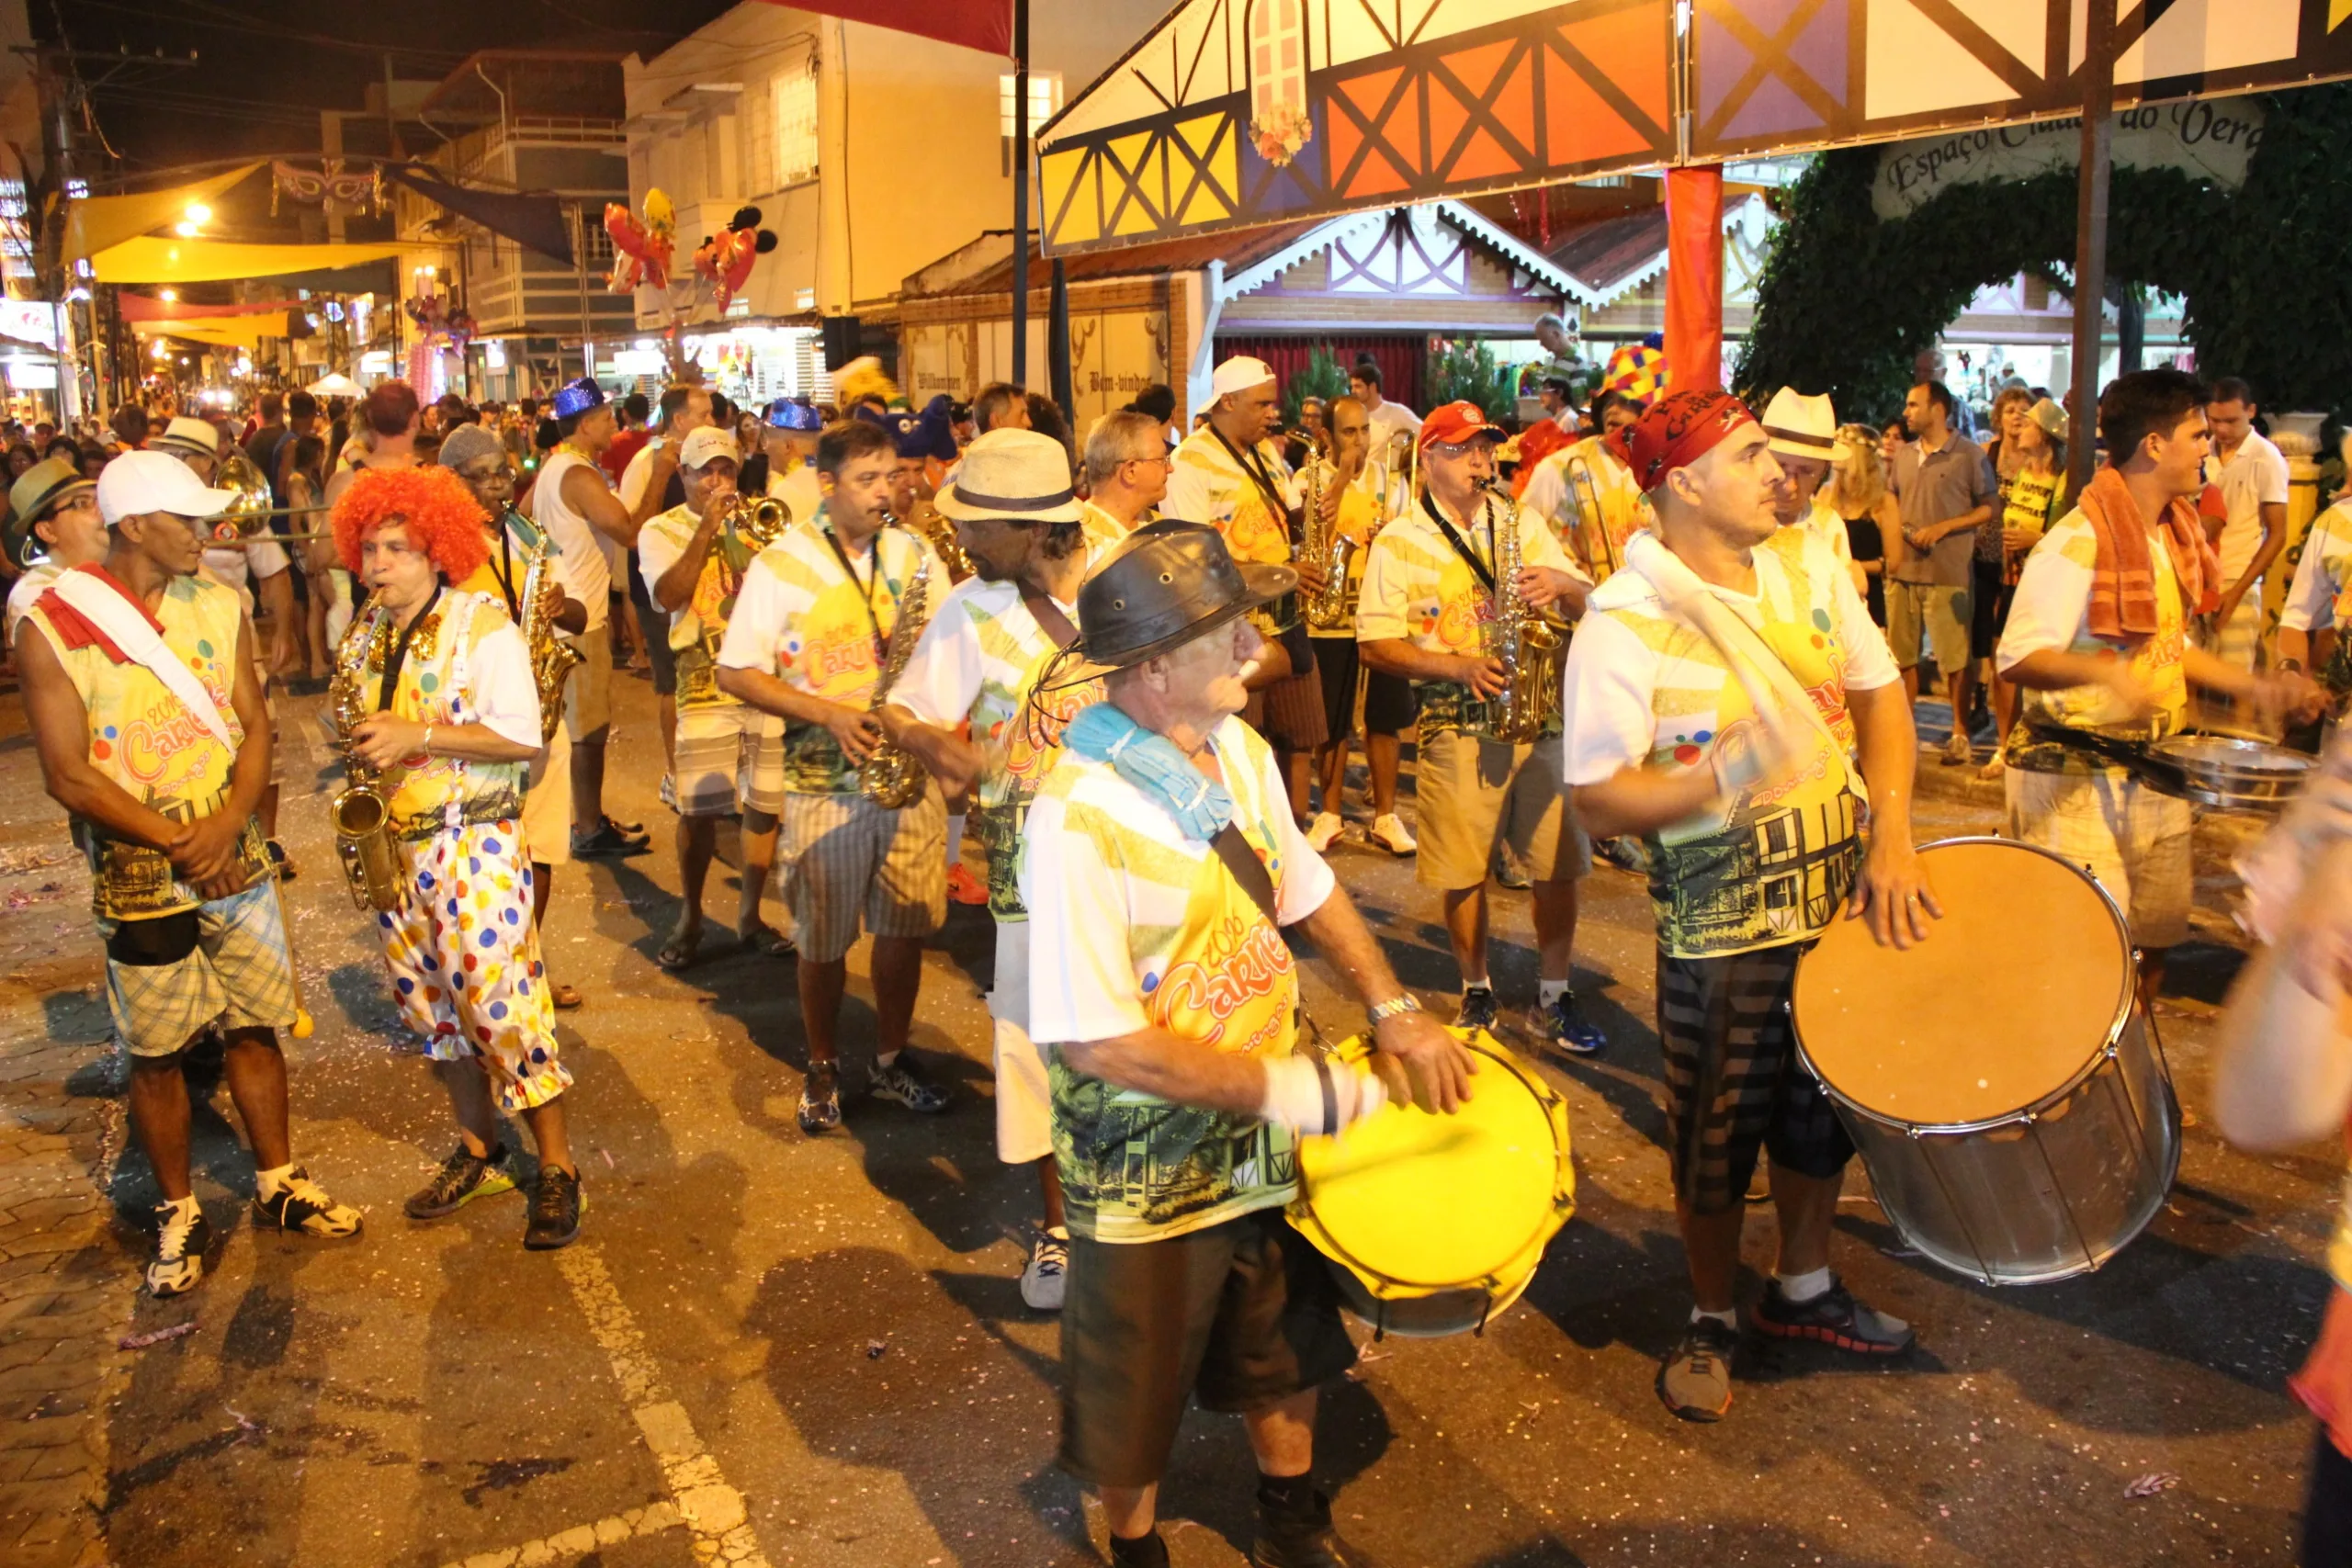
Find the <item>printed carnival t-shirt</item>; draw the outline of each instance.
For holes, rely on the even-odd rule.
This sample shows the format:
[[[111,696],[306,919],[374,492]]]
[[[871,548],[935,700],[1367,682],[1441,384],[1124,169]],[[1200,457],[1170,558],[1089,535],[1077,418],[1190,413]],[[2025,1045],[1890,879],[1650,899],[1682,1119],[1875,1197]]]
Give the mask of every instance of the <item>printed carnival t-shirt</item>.
[[[1476,658],[1482,652],[1486,625],[1494,618],[1494,599],[1473,569],[1430,518],[1425,505],[1418,504],[1401,513],[1374,536],[1370,550],[1356,617],[1358,641],[1405,640],[1424,652]],[[1419,704],[1419,734],[1423,743],[1464,727],[1464,711],[1472,701],[1469,689],[1459,682],[1415,681]],[[1547,525],[1530,508],[1517,511],[1522,564],[1561,570],[1582,580],[1585,574],[1571,562]],[[1490,500],[1470,529],[1455,531],[1490,570],[1496,543],[1494,530],[1504,525],[1500,510]]]
[[[1064,752],[1031,806],[1024,829],[1019,887],[1030,912],[1030,1035],[1043,1046],[1106,1040],[1154,1026],[1216,1051],[1274,1059],[1293,1053],[1299,987],[1289,946],[1204,840],[1188,838],[1165,809],[1104,765]],[[1103,1242],[1143,1242],[1176,1236],[1290,1201],[1296,1190],[1294,1134],[1253,1117],[1183,1106],[1076,1072],[1057,1050],[1049,1054],[1055,1150],[1072,1231]],[[1282,923],[1306,919],[1330,896],[1334,876],[1296,827],[1269,747],[1236,717],[1227,716],[1210,736],[1243,836],[1268,867]]]
[[[140,663],[116,660],[107,645],[81,635],[86,623],[51,589],[28,613],[26,621],[48,637],[86,711],[88,757],[96,769],[136,800],[177,824],[218,814],[225,806],[243,730],[232,704],[236,651],[243,613],[234,590],[190,576],[172,579],[148,618],[160,631],[168,649],[187,663],[220,711],[232,742],[222,746],[160,679]],[[85,820],[79,825],[93,879],[93,910],[101,919],[136,919],[191,908],[203,901],[159,850],[109,837],[102,828]],[[249,884],[267,866],[257,826],[247,823],[239,850]],[[96,566],[74,569],[89,573],[137,604],[115,579]]]
[[[2332,506],[2313,522],[2305,535],[2293,578],[2280,614],[2279,628],[2311,632],[2333,627],[2336,635],[2332,654],[2313,674],[2339,694],[2352,688],[2352,500]]]
[[[337,654],[338,665],[358,671],[368,711],[385,710],[417,723],[448,727],[479,722],[515,744],[542,746],[537,688],[522,633],[507,616],[499,595],[445,587],[437,601],[417,616],[389,705],[380,704],[383,675],[399,635],[390,613],[376,605],[356,619]],[[402,840],[425,840],[448,828],[519,818],[528,761],[485,761],[432,754],[412,767],[403,762],[384,771],[379,786],[389,802],[391,832]]]
[[[1045,694],[1033,711],[1029,694],[1057,649],[1012,581],[990,582],[975,576],[957,585],[932,616],[889,699],[925,722],[949,728],[967,720],[984,758],[969,824],[986,845],[990,912],[1000,922],[1027,919],[1014,879],[1020,832],[1030,798],[1061,756],[1061,732],[1080,710],[1103,698],[1100,680]],[[1076,605],[1056,602],[1075,626]],[[1090,549],[1090,568],[1107,551]]]
[[[1850,888],[1857,860],[1857,798],[1849,784],[1855,735],[1846,694],[1878,689],[1900,679],[1888,648],[1842,564],[1811,530],[1788,526],[1753,549],[1757,590],[1752,595],[1710,585],[1710,591],[1760,636],[1810,697],[1829,735],[1804,725],[1814,750],[1792,783],[1747,790],[1650,837],[1651,893],[1660,948],[1672,957],[1730,955],[1808,940],[1826,930]],[[1600,784],[1626,766],[1652,766],[1674,773],[1713,767],[1718,752],[1751,747],[1758,721],[1743,686],[1711,641],[1695,627],[1670,615],[1641,573],[1624,570],[1595,591],[1570,649],[1565,681],[1565,781],[1572,787]]]
[[[742,581],[718,656],[718,665],[770,673],[799,691],[859,711],[868,707],[882,666],[878,646],[892,637],[917,571],[927,568],[926,599],[935,605],[946,593],[946,574],[926,542],[904,528],[888,525],[873,535],[866,551],[845,552],[852,570],[844,572],[828,513],[821,510],[815,519],[788,526],[775,543],[753,560]],[[831,732],[820,724],[787,719],[785,726],[786,788],[797,794],[853,794],[859,788],[856,769],[847,761]]]
[[[669,615],[668,641],[676,663],[676,705],[681,709],[741,705],[718,689],[715,676],[717,656],[747,571],[754,557],[748,544],[724,526],[715,534],[686,607]],[[683,504],[650,518],[640,534],[638,547],[640,573],[650,598],[660,581],[687,551],[702,520],[694,508]]]

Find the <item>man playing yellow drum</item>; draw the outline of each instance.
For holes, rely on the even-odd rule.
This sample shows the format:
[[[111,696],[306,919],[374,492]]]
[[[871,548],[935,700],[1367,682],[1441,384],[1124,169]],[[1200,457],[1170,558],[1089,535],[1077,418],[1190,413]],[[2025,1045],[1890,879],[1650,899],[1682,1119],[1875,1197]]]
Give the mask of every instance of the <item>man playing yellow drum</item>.
[[[737,931],[741,945],[775,956],[790,945],[761,919],[761,903],[774,866],[779,814],[784,805],[783,721],[732,698],[717,684],[717,658],[745,574],[763,546],[730,524],[741,457],[736,439],[727,429],[706,425],[686,435],[679,458],[685,496],[683,504],[653,517],[639,536],[637,554],[653,602],[665,612],[676,669],[676,848],[684,892],[678,921],[657,956],[663,968],[681,969],[693,963],[702,937],[702,897],[720,818],[741,814],[741,859]]]
[[[1765,432],[1737,400],[1713,389],[1670,394],[1617,439],[1659,523],[1630,542],[1625,568],[1597,590],[1569,652],[1565,682],[1566,779],[1589,831],[1645,837],[1657,936],[1658,1012],[1677,1213],[1695,1301],[1690,1321],[1657,1375],[1658,1396],[1678,1417],[1713,1422],[1729,1411],[1743,1202],[1759,1150],[1768,1149],[1779,1230],[1779,1266],[1751,1319],[1768,1336],[1814,1338],[1859,1354],[1894,1354],[1912,1343],[1910,1327],[1859,1303],[1829,1269],[1828,1238],[1851,1143],[1821,1086],[1797,1064],[1788,1010],[1799,955],[1840,913],[1868,914],[1880,942],[1922,938],[1933,908],[1909,837],[1916,738],[1897,670],[1842,565],[1809,530],[1780,527],[1775,508],[1783,481]],[[1865,860],[1859,845],[1855,750],[1869,793],[1872,839]]]
[[[577,1237],[583,1202],[560,1098],[572,1079],[559,1059],[551,1004],[532,914],[533,875],[520,820],[527,766],[542,747],[538,697],[527,648],[497,596],[457,589],[487,558],[481,507],[459,479],[442,468],[365,470],[337,499],[332,520],[339,554],[369,592],[369,609],[355,620],[338,652],[334,702],[352,759],[379,774],[397,856],[396,906],[377,912],[379,932],[403,1022],[425,1044],[459,1123],[460,1142],[431,1182],[405,1202],[412,1219],[441,1219],[471,1201],[514,1190],[495,1111],[521,1115],[537,1145],[540,1170],[524,1238],[530,1249],[560,1248]]]
[[[993,1023],[998,1154],[1006,1164],[1035,1164],[1043,1188],[1041,1227],[1021,1281],[1023,1301],[1035,1310],[1057,1310],[1062,1305],[1069,1236],[1052,1151],[1046,1063],[1028,1033],[1028,921],[1014,879],[1021,826],[1032,794],[1060,755],[1060,729],[1076,711],[1101,697],[1092,682],[1032,697],[1040,671],[1074,637],[1079,582],[1106,550],[1090,547],[1061,445],[1035,431],[1006,427],[983,434],[967,448],[956,479],[937,497],[976,572],[938,606],[881,716],[887,730],[950,789],[978,783],[974,824],[987,848],[990,909],[996,923],[996,968],[989,1002]],[[968,720],[969,742],[955,732]]]
[[[1587,587],[1547,527],[1531,511],[1513,510],[1481,489],[1493,476],[1492,449],[1502,434],[1474,403],[1457,402],[1431,411],[1419,431],[1425,493],[1374,539],[1355,625],[1364,664],[1411,680],[1419,697],[1417,795],[1420,833],[1417,880],[1442,894],[1443,915],[1464,989],[1457,1021],[1464,1027],[1494,1029],[1499,1010],[1487,965],[1487,884],[1498,841],[1508,842],[1532,877],[1539,979],[1531,1031],[1554,1049],[1580,1056],[1602,1050],[1606,1037],[1580,1012],[1570,981],[1578,880],[1590,870],[1589,843],[1566,812],[1559,778],[1559,727],[1555,714],[1533,742],[1498,740],[1486,731],[1482,715],[1508,683],[1501,662],[1484,647],[1500,597],[1515,591],[1531,609],[1581,613]],[[1522,568],[1512,583],[1498,580],[1498,562],[1512,550],[1512,529]]]
[[[1260,1471],[1258,1537],[1250,1558],[1260,1568],[1340,1568],[1361,1560],[1339,1540],[1311,1475],[1317,1387],[1354,1362],[1326,1266],[1280,1213],[1296,1190],[1295,1139],[1336,1131],[1385,1103],[1389,1082],[1449,1112],[1468,1091],[1468,1056],[1399,986],[1352,904],[1295,825],[1268,746],[1237,718],[1261,640],[1244,615],[1295,584],[1288,568],[1237,565],[1214,530],[1171,520],[1145,526],[1080,590],[1077,663],[1040,677],[1048,692],[1100,674],[1109,696],[1074,717],[1023,829],[1019,892],[1030,914],[1030,1027],[1050,1061],[1054,1141],[1074,1237],[1063,1325],[1062,1464],[1101,1490],[1115,1564],[1158,1566],[1170,1561],[1155,1528],[1156,1495],[1188,1397],[1242,1415]],[[1370,1008],[1384,1077],[1295,1054],[1298,979],[1281,924],[1298,924]]]
[[[293,1161],[288,1140],[286,1068],[275,1031],[296,1024],[299,1010],[281,907],[254,814],[269,774],[270,739],[248,625],[235,591],[196,577],[207,534],[201,524],[233,501],[234,492],[209,489],[170,455],[130,451],[110,460],[98,481],[97,505],[110,536],[105,562],[61,573],[27,614],[17,647],[28,715],[49,795],[71,814],[92,870],[94,912],[107,952],[107,997],[117,1035],[131,1057],[130,1121],[161,1191],[156,1253],[145,1279],[156,1296],[178,1295],[200,1284],[210,1231],[189,1185],[189,1106],[180,1053],[216,1023],[226,1040],[226,1079],[254,1151],[258,1222],[315,1236],[346,1236],[361,1227],[358,1213],[334,1201]]]

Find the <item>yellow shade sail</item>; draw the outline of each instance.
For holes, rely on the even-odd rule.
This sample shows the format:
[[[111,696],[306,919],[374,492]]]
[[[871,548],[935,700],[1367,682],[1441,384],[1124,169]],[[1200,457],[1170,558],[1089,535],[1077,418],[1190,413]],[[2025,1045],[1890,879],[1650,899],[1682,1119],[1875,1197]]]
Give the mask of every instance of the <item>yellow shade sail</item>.
[[[121,242],[91,259],[97,282],[111,284],[173,284],[231,280],[329,270],[413,256],[421,262],[444,260],[446,252],[440,247],[389,243],[263,244],[140,235]]]
[[[210,205],[218,197],[263,167],[257,161],[193,183],[158,191],[128,195],[79,197],[68,204],[64,253],[67,263],[96,256],[130,240],[182,220],[190,204]]]
[[[264,337],[281,338],[288,336],[288,310],[283,309],[243,315],[160,320],[130,323],[141,338],[171,337],[217,345],[255,349]]]

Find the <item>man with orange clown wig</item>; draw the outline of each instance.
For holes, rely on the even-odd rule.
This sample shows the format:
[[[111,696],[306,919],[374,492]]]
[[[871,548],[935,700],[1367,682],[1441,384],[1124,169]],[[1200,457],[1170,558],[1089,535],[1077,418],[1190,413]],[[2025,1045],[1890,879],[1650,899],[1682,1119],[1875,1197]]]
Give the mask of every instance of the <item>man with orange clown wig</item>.
[[[424,1042],[459,1122],[460,1143],[431,1182],[404,1205],[413,1219],[443,1218],[471,1201],[514,1190],[497,1112],[520,1113],[538,1146],[539,1173],[524,1240],[533,1249],[565,1247],[577,1235],[583,1203],[569,1146],[560,1096],[572,1080],[559,1060],[551,1005],[532,915],[532,870],[520,823],[526,772],[542,745],[538,701],[526,641],[497,596],[458,589],[486,559],[481,508],[460,480],[443,468],[364,471],[336,502],[332,522],[340,556],[371,595],[337,652],[337,698],[360,713],[347,738],[356,761],[379,772],[401,878],[397,907],[377,917],[402,1019]]]

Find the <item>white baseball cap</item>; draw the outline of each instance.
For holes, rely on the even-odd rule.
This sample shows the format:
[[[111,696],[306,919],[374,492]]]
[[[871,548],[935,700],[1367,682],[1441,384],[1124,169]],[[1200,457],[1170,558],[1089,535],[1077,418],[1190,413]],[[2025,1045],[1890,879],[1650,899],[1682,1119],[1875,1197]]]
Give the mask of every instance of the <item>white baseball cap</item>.
[[[684,437],[681,446],[679,459],[681,466],[700,470],[715,458],[723,457],[741,464],[741,446],[729,429],[716,425],[699,426]]]
[[[165,451],[132,450],[114,457],[102,468],[97,485],[97,502],[103,522],[110,528],[125,517],[166,513],[192,520],[218,516],[240,498],[236,491],[205,487],[187,466]]]
[[[1213,373],[1207,397],[1203,399],[1199,406],[1205,407],[1219,398],[1236,392],[1247,390],[1276,379],[1274,370],[1264,360],[1246,355],[1234,355],[1217,365]]]

